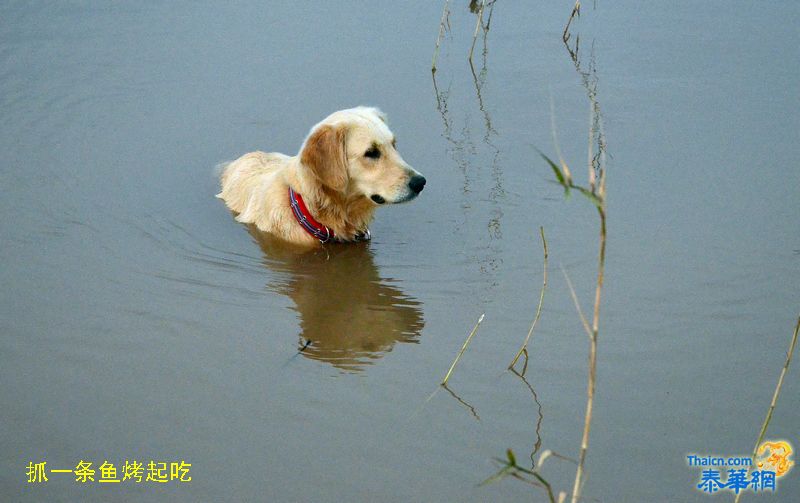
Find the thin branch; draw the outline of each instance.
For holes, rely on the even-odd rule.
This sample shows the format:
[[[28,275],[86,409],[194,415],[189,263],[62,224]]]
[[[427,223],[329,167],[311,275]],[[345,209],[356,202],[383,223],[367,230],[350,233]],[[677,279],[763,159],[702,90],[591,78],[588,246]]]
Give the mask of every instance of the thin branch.
[[[595,101],[590,97],[590,116],[589,120],[588,153],[588,174],[589,186],[592,193],[595,193],[596,187],[596,174],[593,166],[594,154],[595,123]]]
[[[593,409],[593,404],[596,381],[596,361],[601,293],[604,280],[604,270],[606,239],[605,199],[601,199],[602,204],[598,209],[600,217],[600,236],[598,264],[598,270],[592,328],[590,339],[589,370],[587,390],[587,401],[582,439],[572,496],[572,503],[577,503],[580,498],[584,468],[584,464],[588,448]]]
[[[576,0],[574,7],[571,13],[562,35],[562,38],[564,42],[568,41],[570,37],[569,28],[574,18],[580,16],[580,0]]]
[[[485,313],[479,317],[477,322],[469,335],[462,346],[462,347],[449,369],[445,377],[441,383],[441,385],[446,386],[447,382],[457,363],[465,351],[472,338],[475,334],[478,328],[484,319]]]
[[[537,323],[540,317],[547,283],[548,261],[548,250],[543,227],[540,226],[540,232],[543,248],[543,282],[536,314],[528,333],[520,349],[508,367],[511,370],[523,353],[526,355],[526,363],[522,373],[523,377],[527,368],[527,346]]]
[[[473,56],[474,46],[476,41],[479,29],[482,25],[483,15],[486,3],[486,0],[482,0],[481,6],[479,11],[475,29],[474,31],[472,43],[468,58],[471,63]]]
[[[560,265],[561,270],[564,276],[570,292],[572,298],[578,314],[580,318],[585,331],[590,338],[592,337],[592,331],[590,326],[583,312],[569,276],[565,269]]]
[[[449,0],[446,0],[444,6],[440,23],[439,31],[436,42],[435,49],[432,62],[432,73],[436,73],[436,63],[438,55],[440,43],[442,37],[449,24],[448,17],[449,19],[449,7],[448,9]]]
[[[783,382],[785,376],[788,370],[794,351],[800,329],[800,317],[799,317],[791,340],[786,360],[781,372],[777,385],[775,389],[771,403],[768,409],[767,414],[763,423],[751,457],[755,459],[759,447],[763,440],[772,417]],[[734,503],[738,503],[741,493],[737,493]]]

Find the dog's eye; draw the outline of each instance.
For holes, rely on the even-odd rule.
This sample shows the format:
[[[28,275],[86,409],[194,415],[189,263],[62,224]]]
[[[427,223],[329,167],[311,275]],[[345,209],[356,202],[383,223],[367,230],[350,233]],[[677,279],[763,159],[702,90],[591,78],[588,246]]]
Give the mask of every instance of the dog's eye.
[[[376,147],[372,147],[366,151],[364,155],[365,157],[373,159],[377,159],[380,158],[381,154],[380,150]]]
[[[396,148],[397,143],[396,139],[397,138],[393,139],[391,143],[394,149],[395,148]]]

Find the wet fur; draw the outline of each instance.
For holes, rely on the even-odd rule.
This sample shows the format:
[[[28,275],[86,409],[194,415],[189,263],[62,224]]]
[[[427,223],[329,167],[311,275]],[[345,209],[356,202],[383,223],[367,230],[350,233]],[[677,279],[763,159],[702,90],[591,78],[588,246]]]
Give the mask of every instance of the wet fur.
[[[222,191],[218,195],[236,215],[236,221],[255,225],[258,229],[295,244],[311,246],[320,244],[298,224],[289,205],[288,188],[291,187],[302,196],[307,207],[316,220],[332,229],[339,238],[350,240],[367,228],[378,205],[370,197],[374,194],[381,195],[389,203],[409,200],[416,196],[407,187],[410,178],[418,173],[405,163],[394,147],[394,136],[386,125],[386,118],[377,108],[359,107],[334,113],[312,128],[297,156],[289,156],[279,153],[251,152],[223,167],[221,178]],[[379,145],[382,153],[380,160],[365,159],[364,152],[371,145]]]

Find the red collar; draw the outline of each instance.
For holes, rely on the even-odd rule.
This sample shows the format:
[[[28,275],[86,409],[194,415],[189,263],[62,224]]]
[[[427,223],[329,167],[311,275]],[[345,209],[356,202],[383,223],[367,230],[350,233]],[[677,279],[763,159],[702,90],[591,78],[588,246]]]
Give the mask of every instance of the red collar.
[[[323,244],[334,240],[336,236],[333,230],[315,220],[308,210],[300,194],[296,192],[289,186],[289,197],[291,208],[296,219],[304,230],[313,237],[319,240]]]
[[[297,221],[306,232],[323,244],[331,242],[336,242],[340,243],[349,241],[362,242],[371,240],[371,234],[368,228],[362,231],[358,231],[351,240],[344,240],[336,236],[334,230],[322,224],[315,220],[307,208],[300,194],[296,192],[289,186],[289,195],[290,205]]]

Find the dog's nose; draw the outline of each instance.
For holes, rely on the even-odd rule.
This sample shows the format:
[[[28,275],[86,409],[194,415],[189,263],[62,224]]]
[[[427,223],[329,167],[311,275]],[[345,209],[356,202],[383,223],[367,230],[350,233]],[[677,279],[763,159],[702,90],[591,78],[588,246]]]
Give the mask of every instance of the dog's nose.
[[[425,177],[420,175],[415,175],[411,177],[411,178],[408,184],[409,188],[415,193],[419,194],[418,193],[422,191],[426,183]]]

